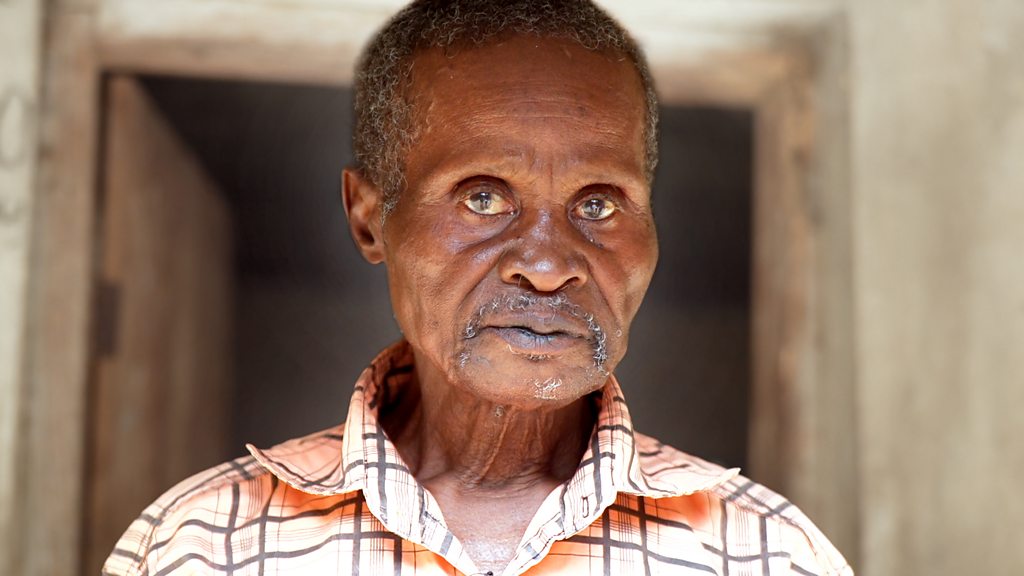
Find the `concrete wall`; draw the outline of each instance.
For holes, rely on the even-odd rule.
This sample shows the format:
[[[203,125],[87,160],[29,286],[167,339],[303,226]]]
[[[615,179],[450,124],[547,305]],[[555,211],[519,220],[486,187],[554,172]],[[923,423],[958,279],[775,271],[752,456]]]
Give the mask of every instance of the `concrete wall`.
[[[1024,4],[1018,0],[850,0],[854,195],[862,510],[862,575],[905,575],[1024,574],[1024,497],[1019,493],[1024,472],[1024,62]]]
[[[28,263],[29,226],[31,213],[30,192],[34,178],[36,129],[35,117],[40,60],[40,3],[36,0],[11,0],[0,3],[0,573],[11,573],[14,552],[12,542],[15,531],[13,510],[19,496],[14,490],[19,450],[18,432],[21,425],[22,389],[21,375]]]

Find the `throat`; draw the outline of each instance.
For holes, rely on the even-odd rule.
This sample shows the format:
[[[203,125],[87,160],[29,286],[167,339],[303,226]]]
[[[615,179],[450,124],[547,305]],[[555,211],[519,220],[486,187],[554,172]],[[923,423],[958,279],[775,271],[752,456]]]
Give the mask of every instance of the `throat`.
[[[449,477],[459,482],[465,492],[484,492],[491,491],[512,495],[529,492],[534,486],[554,486],[573,475],[586,449],[596,416],[590,399],[583,399],[565,407],[543,411],[520,410],[487,402],[462,402],[450,397],[435,405],[425,399],[417,417],[409,420],[416,423],[395,437],[396,447],[421,481],[437,477]]]
[[[384,407],[381,412],[381,423],[416,479],[435,499],[451,532],[459,541],[480,572],[501,574],[514,558],[519,544],[544,501],[559,486],[573,476],[585,452],[597,418],[598,402],[596,395],[586,395],[566,405],[540,409],[482,399],[465,387],[446,380],[440,372],[425,372],[424,363],[418,362],[413,389],[403,395],[401,405]]]
[[[474,491],[468,494],[452,485],[434,481],[425,486],[437,500],[449,529],[462,545],[479,572],[501,574],[514,558],[519,545],[525,536],[531,522],[544,501],[554,488],[554,485],[537,485],[530,490],[517,493],[513,496],[503,491],[491,489]]]

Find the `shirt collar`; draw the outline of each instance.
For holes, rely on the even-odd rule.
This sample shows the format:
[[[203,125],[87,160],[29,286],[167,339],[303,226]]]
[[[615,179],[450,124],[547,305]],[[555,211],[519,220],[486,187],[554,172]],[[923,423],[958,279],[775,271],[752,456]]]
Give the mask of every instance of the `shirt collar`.
[[[444,526],[439,508],[418,482],[391,480],[412,475],[380,425],[378,414],[381,406],[398,400],[413,376],[413,355],[410,345],[403,340],[381,352],[357,380],[345,425],[262,450],[247,444],[249,451],[265,469],[295,489],[315,495],[332,495],[361,490],[370,508],[392,533],[426,545],[432,536],[422,532],[432,523],[423,521],[427,516]],[[683,453],[635,431],[620,387],[614,376],[609,378],[598,399],[598,417],[589,445],[575,474],[544,502],[556,501],[562,512],[559,523],[530,527],[562,539],[590,525],[621,492],[654,498],[670,497],[710,490],[737,476],[738,469],[728,470]]]

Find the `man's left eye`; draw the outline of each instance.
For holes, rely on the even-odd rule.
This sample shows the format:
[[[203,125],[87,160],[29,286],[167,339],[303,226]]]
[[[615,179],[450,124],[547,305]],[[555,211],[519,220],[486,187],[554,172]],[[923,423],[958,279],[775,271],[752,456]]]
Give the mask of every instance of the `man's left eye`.
[[[580,217],[587,220],[602,220],[611,216],[617,209],[616,205],[611,201],[602,197],[591,197],[578,204],[575,210],[576,214]]]

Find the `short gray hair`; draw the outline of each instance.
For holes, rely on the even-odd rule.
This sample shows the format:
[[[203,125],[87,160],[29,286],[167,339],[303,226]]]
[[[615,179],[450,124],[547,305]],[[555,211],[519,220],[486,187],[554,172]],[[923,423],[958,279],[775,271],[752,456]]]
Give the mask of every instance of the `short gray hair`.
[[[405,185],[403,169],[405,155],[415,138],[410,99],[408,93],[414,56],[418,50],[464,44],[479,46],[500,35],[511,34],[568,39],[589,50],[620,53],[630,60],[639,74],[645,94],[646,106],[645,131],[645,170],[648,182],[652,181],[658,155],[657,148],[658,107],[652,79],[645,59],[638,45],[618,23],[589,0],[416,0],[395,15],[366,48],[357,67],[355,79],[355,120],[354,149],[357,166],[384,194],[383,216],[391,211]]]

